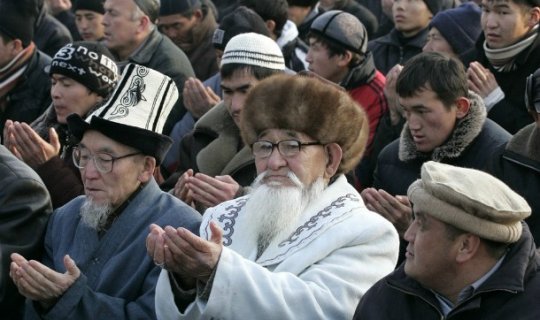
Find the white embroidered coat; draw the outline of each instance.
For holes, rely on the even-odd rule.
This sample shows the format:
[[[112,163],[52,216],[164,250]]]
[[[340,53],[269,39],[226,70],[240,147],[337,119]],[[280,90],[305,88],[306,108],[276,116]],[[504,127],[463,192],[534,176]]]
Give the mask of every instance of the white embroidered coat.
[[[299,221],[297,230],[281,243],[271,243],[264,253],[256,260],[257,246],[255,237],[241,231],[249,227],[249,220],[245,218],[248,213],[243,210],[249,195],[229,201],[207,210],[203,218],[200,233],[203,238],[209,238],[209,221],[215,220],[224,230],[223,241],[224,245],[208,301],[197,297],[182,314],[175,305],[168,274],[165,270],[160,275],[156,291],[156,310],[158,319],[351,319],[361,297],[376,281],[393,271],[397,260],[399,242],[396,230],[387,220],[366,208],[358,192],[341,176],[325,190],[319,199],[311,204]]]

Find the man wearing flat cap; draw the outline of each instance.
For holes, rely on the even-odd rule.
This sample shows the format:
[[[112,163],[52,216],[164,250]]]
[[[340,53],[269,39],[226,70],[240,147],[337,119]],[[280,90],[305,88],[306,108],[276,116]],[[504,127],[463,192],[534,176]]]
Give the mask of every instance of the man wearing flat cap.
[[[221,204],[205,211],[199,237],[184,229],[152,227],[146,247],[154,260],[165,264],[156,288],[156,311],[159,319],[350,319],[360,298],[373,283],[393,270],[398,251],[397,231],[385,219],[366,209],[359,194],[343,175],[356,165],[365,149],[368,126],[366,115],[346,93],[315,78],[286,75],[275,75],[262,81],[249,92],[241,118],[240,126],[243,140],[254,156],[258,175],[250,194]]]
[[[534,242],[528,226],[522,221],[531,214],[531,209],[524,199],[499,180],[485,172],[429,161],[422,166],[421,179],[416,180],[408,189],[408,196],[412,204],[415,217],[405,234],[408,244],[405,264],[373,286],[362,299],[357,309],[354,319],[485,319],[496,320],[519,319],[540,319],[540,306],[537,301],[540,294],[540,255],[535,250]]]
[[[185,53],[173,43],[170,39],[159,32],[156,25],[159,14],[160,0],[106,0],[104,4],[105,12],[103,19],[104,31],[104,43],[116,57],[119,65],[122,69],[128,63],[135,63],[158,71],[172,78],[178,88],[179,92],[182,93],[184,84],[188,77],[194,77],[194,71]],[[163,134],[168,135],[177,121],[186,113],[181,97],[170,112],[163,130]]]
[[[160,162],[171,143],[170,138],[160,134],[167,114],[176,98],[177,92],[173,80],[153,70],[138,65],[130,64],[125,69],[119,85],[107,102],[85,120],[75,113],[68,117],[68,125],[72,133],[80,142],[73,152],[73,163],[80,169],[85,195],[78,197],[53,212],[45,236],[45,252],[42,262],[30,261],[15,253],[10,256],[12,260],[10,274],[21,293],[27,297],[26,318],[31,319],[155,319],[154,294],[156,282],[161,268],[146,255],[144,242],[149,224],[181,226],[194,232],[199,228],[200,215],[176,198],[160,190],[153,176],[154,169]]]

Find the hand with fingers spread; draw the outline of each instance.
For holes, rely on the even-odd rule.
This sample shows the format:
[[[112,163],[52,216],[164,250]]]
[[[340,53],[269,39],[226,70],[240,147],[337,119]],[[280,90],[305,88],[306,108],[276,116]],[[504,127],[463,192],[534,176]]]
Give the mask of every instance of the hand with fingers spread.
[[[192,198],[195,201],[207,207],[213,207],[225,201],[233,199],[240,188],[240,185],[229,175],[212,177],[201,173],[197,173],[192,177],[188,179],[187,186],[191,192]]]
[[[189,77],[185,82],[183,90],[183,94],[184,104],[187,110],[191,112],[194,118],[198,119],[214,106],[220,102],[221,98],[209,87],[205,87],[203,83],[197,78]]]
[[[222,249],[222,230],[213,222],[209,224],[212,232],[210,240],[203,239],[183,228],[176,229],[170,226],[165,227],[165,230],[153,223],[150,227],[150,232],[146,239],[147,252],[156,264],[174,273],[177,278],[182,279],[184,286],[189,287],[194,286],[195,280],[206,282],[217,265]]]
[[[402,238],[412,221],[412,209],[408,199],[406,196],[393,196],[381,189],[378,190],[373,188],[367,188],[362,191],[361,195],[368,209],[378,213],[391,222],[397,230]]]
[[[9,126],[7,135],[9,138],[10,151],[16,156],[33,168],[36,168],[60,153],[61,146],[58,135],[54,128],[50,128],[49,131],[50,141],[48,142],[39,136],[28,124],[15,121]]]
[[[485,98],[492,92],[498,88],[499,86],[492,72],[488,69],[484,67],[478,62],[474,61],[476,62],[471,62],[467,71],[468,83],[469,88],[483,98]]]
[[[59,273],[37,261],[33,260],[28,261],[22,256],[14,252],[11,256],[10,275],[17,287],[20,293],[29,299],[37,301],[45,308],[51,307],[59,297],[63,295],[69,288],[80,276],[80,271],[73,260],[67,254],[64,258],[64,265],[66,269],[66,273]]]

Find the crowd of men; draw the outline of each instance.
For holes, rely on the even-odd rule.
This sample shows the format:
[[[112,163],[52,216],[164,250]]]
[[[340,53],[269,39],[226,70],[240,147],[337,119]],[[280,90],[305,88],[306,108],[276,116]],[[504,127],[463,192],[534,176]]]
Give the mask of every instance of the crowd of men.
[[[6,319],[540,319],[540,261],[540,0],[0,0],[0,316]]]

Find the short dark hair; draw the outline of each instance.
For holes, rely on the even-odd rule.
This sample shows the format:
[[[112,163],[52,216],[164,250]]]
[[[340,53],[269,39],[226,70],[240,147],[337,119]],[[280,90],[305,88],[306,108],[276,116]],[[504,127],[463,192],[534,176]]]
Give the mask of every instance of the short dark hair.
[[[234,63],[229,63],[222,66],[220,70],[220,74],[222,79],[229,79],[237,72],[243,71],[248,73],[254,76],[257,80],[261,80],[275,74],[283,73],[283,70],[271,69],[258,66],[244,64]]]
[[[247,7],[251,9],[257,13],[264,21],[271,20],[275,21],[275,27],[274,34],[279,38],[286,23],[288,18],[288,4],[286,0],[240,0],[239,4]]]
[[[0,39],[1,37],[4,43],[5,44],[15,39],[13,39],[13,38],[3,32],[0,31]]]
[[[507,0],[512,2],[515,4],[529,8],[538,7],[540,7],[540,1],[538,0]],[[487,2],[496,2],[503,1],[505,0],[487,0]]]
[[[344,55],[347,51],[351,52],[352,56],[351,60],[348,65],[350,69],[351,68],[359,64],[364,60],[364,56],[356,52],[354,52],[346,48],[342,45],[335,41],[329,38],[323,36],[315,32],[308,32],[308,40],[314,39],[314,41],[321,43],[328,51],[330,57],[338,55]]]
[[[429,89],[436,93],[438,97],[449,110],[458,98],[468,96],[468,85],[466,72],[462,62],[454,58],[449,57],[437,52],[424,52],[415,56],[406,62],[397,80],[396,87],[398,96],[407,98],[417,95],[419,91]]]

